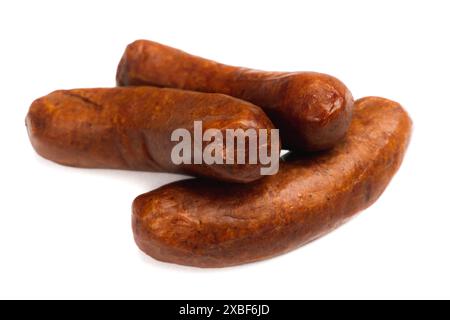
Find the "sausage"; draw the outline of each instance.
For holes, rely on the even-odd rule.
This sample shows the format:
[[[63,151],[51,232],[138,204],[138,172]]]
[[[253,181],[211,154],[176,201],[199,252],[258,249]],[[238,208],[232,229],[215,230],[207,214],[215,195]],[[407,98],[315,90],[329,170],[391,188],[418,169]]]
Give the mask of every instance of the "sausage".
[[[244,185],[236,185],[213,183],[200,179],[186,180],[170,184],[138,197],[134,200],[132,224],[135,240],[141,250],[156,259],[167,262],[198,267],[225,267],[258,261],[285,253],[313,240],[336,228],[358,212],[373,204],[384,190],[400,165],[410,139],[412,123],[404,109],[397,102],[375,97],[367,97],[356,102],[354,118],[346,138],[332,150],[315,155],[302,155],[290,153],[280,165],[279,174]]]
[[[153,42],[144,40],[139,40],[128,46],[119,64],[116,77],[118,86],[148,85],[183,89],[206,92],[217,92],[233,96],[253,103],[264,109],[280,132],[283,148],[293,150],[316,151],[330,148],[343,138],[351,121],[353,102],[352,95],[345,85],[337,79],[325,74],[309,72],[267,72],[225,65],[188,54],[182,51]]]
[[[36,151],[45,158],[64,165],[89,168],[104,168],[181,173],[233,182],[248,182],[261,178],[261,163],[251,164],[247,161],[243,164],[205,164],[195,164],[193,159],[190,164],[174,164],[171,160],[171,152],[178,141],[171,141],[171,134],[175,129],[186,128],[193,137],[194,121],[202,120],[203,133],[210,128],[222,131],[226,129],[268,129],[267,150],[275,149],[279,153],[279,144],[271,146],[271,131],[274,127],[270,120],[260,108],[242,100],[220,94],[212,94],[148,87],[121,88],[63,90],[54,92],[33,102],[26,119],[26,123],[31,142]],[[222,161],[226,162],[227,148],[223,145]],[[206,143],[202,144],[203,151]]]

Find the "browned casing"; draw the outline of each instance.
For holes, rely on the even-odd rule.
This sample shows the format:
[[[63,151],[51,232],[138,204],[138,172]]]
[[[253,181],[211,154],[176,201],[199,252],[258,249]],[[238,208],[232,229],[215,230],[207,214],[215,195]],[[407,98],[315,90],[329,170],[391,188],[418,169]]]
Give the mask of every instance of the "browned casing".
[[[153,42],[144,40],[138,40],[127,47],[118,67],[117,74],[117,84],[121,86],[148,85],[227,94],[253,103],[263,108],[280,131],[283,149],[314,151],[327,149],[337,144],[345,135],[351,120],[353,105],[353,99],[351,93],[343,83],[334,77],[325,74],[310,72],[268,72],[224,65],[216,62],[191,55],[179,50]]]
[[[138,197],[133,204],[133,231],[138,246],[147,254],[161,261],[199,267],[225,267],[262,260],[290,251],[336,228],[359,211],[368,207],[380,196],[399,167],[401,163],[410,138],[412,122],[406,112],[398,103],[381,98],[367,97],[356,102],[354,117],[347,136],[336,148],[318,155],[302,156],[289,155],[277,174],[245,185],[235,185],[214,183],[199,179],[187,180],[170,184]]]
[[[275,127],[260,108],[242,100],[220,94],[210,94],[171,89],[165,89],[149,87],[122,87],[106,89],[85,89],[56,91],[35,101],[30,108],[26,121],[30,139],[34,148],[41,156],[61,164],[78,167],[125,169],[149,171],[160,171],[189,174],[233,182],[248,182],[261,178],[260,164],[233,164],[225,165],[187,164],[175,165],[171,159],[171,151],[176,142],[171,141],[171,134],[175,129],[182,128],[189,130],[193,139],[194,121],[203,120],[203,130],[220,129],[225,137],[224,129],[269,129],[268,148],[269,152],[271,148],[270,130]],[[224,145],[223,154],[225,159],[227,150]]]

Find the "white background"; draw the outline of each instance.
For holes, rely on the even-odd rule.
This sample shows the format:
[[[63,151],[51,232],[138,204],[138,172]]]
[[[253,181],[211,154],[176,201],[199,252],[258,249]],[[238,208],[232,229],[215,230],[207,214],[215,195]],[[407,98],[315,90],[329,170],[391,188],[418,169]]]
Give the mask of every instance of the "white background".
[[[78,1],[0,1],[0,12],[1,181],[0,220],[0,298],[142,298],[179,299],[338,298],[450,298],[450,214],[449,197],[450,63],[450,9],[448,1],[273,1],[228,1],[220,3],[211,1],[160,1]],[[28,107],[34,99],[57,89],[114,86],[116,66],[126,45],[138,38],[146,38],[229,64],[269,70],[309,70],[325,72],[337,76],[347,84],[356,98],[368,95],[379,95],[402,102],[415,122],[413,138],[403,166],[379,201],[345,226],[312,244],[278,258],[245,266],[215,270],[203,270],[159,263],[140,253],[133,240],[130,222],[132,201],[136,196],[181,177],[172,175],[104,170],[85,170],[62,167],[42,159],[36,155],[29,143],[24,122]]]

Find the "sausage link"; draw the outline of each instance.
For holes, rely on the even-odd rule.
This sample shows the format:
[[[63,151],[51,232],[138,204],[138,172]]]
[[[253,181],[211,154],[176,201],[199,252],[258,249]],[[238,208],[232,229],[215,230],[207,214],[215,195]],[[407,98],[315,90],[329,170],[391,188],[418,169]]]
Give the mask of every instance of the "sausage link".
[[[171,134],[175,129],[186,128],[194,138],[193,128],[195,120],[202,120],[203,130],[219,129],[225,137],[224,129],[269,129],[268,150],[272,149],[270,131],[274,126],[261,109],[247,102],[220,94],[212,94],[148,87],[124,88],[85,89],[58,91],[36,100],[30,107],[26,122],[31,142],[35,149],[41,156],[61,164],[78,167],[125,169],[149,171],[160,171],[195,175],[233,182],[248,182],[261,178],[260,163],[254,164],[192,164],[174,164],[171,159],[172,148],[179,142],[171,142]],[[225,162],[228,151],[224,144],[222,157]]]
[[[199,267],[225,267],[262,260],[290,251],[336,228],[358,212],[373,204],[384,190],[402,162],[410,137],[412,123],[408,115],[398,103],[381,98],[367,97],[355,102],[355,114],[347,136],[335,149],[316,155],[302,156],[291,153],[281,165],[279,174],[244,185],[218,184],[199,179],[187,180],[170,184],[138,197],[133,203],[133,231],[136,242],[140,249],[154,258],[162,261]]]
[[[153,42],[144,40],[138,40],[127,47],[118,67],[116,79],[119,86],[148,85],[227,94],[253,103],[263,108],[280,131],[283,149],[314,151],[327,149],[332,147],[343,138],[351,121],[353,105],[353,99],[351,94],[344,84],[334,77],[325,74],[310,72],[267,72],[225,65],[188,54],[182,51]]]

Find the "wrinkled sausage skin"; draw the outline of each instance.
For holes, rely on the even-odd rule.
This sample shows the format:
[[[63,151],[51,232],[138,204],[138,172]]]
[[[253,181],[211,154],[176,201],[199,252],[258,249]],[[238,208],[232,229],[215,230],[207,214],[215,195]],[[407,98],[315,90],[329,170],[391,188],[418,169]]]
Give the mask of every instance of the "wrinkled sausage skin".
[[[217,184],[200,179],[187,180],[170,184],[138,197],[134,202],[132,223],[136,243],[143,252],[161,261],[199,267],[225,267],[257,261],[285,253],[313,240],[336,228],[358,212],[368,207],[378,199],[401,164],[410,138],[412,123],[408,115],[398,103],[383,98],[367,97],[356,102],[354,118],[346,138],[332,150],[315,155],[303,155],[289,154],[281,165],[279,174],[244,185]]]
[[[26,124],[31,142],[36,151],[45,158],[64,165],[89,168],[105,168],[171,172],[195,175],[233,182],[248,182],[261,178],[260,164],[233,164],[225,165],[187,164],[175,165],[171,160],[171,151],[176,142],[170,141],[173,130],[180,128],[188,129],[193,137],[194,121],[203,120],[203,131],[213,128],[221,130],[223,134],[225,129],[274,129],[273,124],[260,108],[244,101],[220,94],[210,94],[171,89],[165,89],[149,87],[121,87],[123,88],[60,90],[36,100],[30,107],[26,120]],[[224,146],[223,151],[224,160],[227,151]],[[270,151],[270,135],[267,143]]]
[[[353,99],[351,93],[343,83],[334,77],[325,74],[310,72],[268,72],[224,65],[216,62],[191,55],[179,50],[150,41],[138,40],[128,46],[119,64],[116,78],[118,86],[143,85],[149,85],[207,92],[217,92],[233,96],[253,103],[263,108],[280,131],[283,148],[292,150],[315,151],[328,149],[334,146],[344,137],[350,123],[353,109]]]

